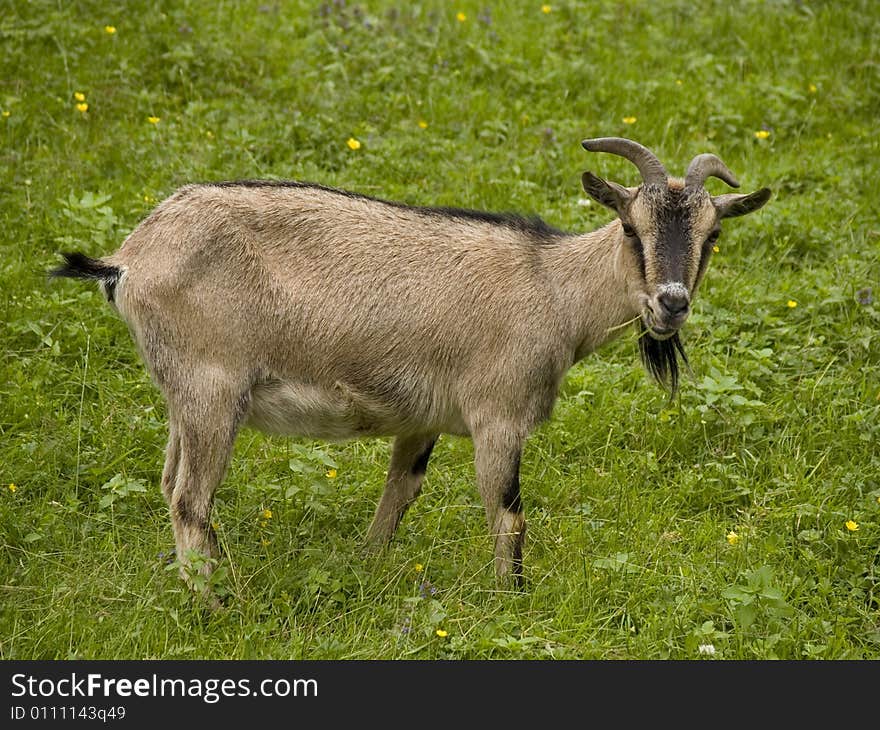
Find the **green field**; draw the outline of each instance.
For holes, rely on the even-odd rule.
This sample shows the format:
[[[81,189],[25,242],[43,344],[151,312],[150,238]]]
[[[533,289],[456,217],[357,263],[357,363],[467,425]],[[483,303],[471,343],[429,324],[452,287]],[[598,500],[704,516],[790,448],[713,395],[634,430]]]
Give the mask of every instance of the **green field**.
[[[525,2],[121,2],[10,1],[0,5],[0,341],[0,658],[278,658],[880,659],[880,205],[875,183],[880,173],[880,10],[874,2],[717,1]],[[676,175],[701,151],[720,155],[749,192],[768,185],[775,197],[752,217],[728,221],[683,337],[692,367],[674,401],[643,372],[633,331],[571,369],[552,417],[528,441],[521,469],[528,530],[523,593],[496,588],[488,533],[476,488],[469,440],[443,436],[429,466],[423,495],[406,516],[393,546],[377,558],[362,553],[363,540],[382,487],[390,446],[384,439],[329,443],[242,433],[213,512],[225,557],[213,581],[225,608],[209,612],[178,579],[168,512],[159,489],[166,430],[164,404],[141,363],[126,328],[92,284],[46,279],[62,250],[109,254],[156,204],[186,182],[266,177],[305,180],[405,202],[537,214],[563,230],[589,230],[610,221],[610,212],[584,200],[579,177],[587,169],[625,184],[637,184],[636,169],[620,158],[585,153],[581,138],[624,135],[651,147]]]

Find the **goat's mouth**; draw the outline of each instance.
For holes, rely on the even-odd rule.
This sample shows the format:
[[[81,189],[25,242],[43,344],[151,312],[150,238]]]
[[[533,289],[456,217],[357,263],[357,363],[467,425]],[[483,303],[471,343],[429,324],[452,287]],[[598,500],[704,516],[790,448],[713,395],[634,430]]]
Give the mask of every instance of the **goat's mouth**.
[[[662,341],[670,338],[678,333],[688,318],[689,314],[688,310],[673,314],[665,313],[658,315],[654,308],[646,304],[642,311],[641,318],[646,334],[654,339]]]
[[[677,334],[683,323],[683,318],[680,322],[676,321],[671,322],[667,321],[658,320],[651,309],[647,308],[643,310],[641,317],[644,332],[644,336],[648,336],[659,341],[667,340]]]
[[[667,284],[658,288],[658,292],[652,296],[645,294],[640,297],[641,311],[641,320],[647,335],[656,340],[663,341],[675,336],[688,318],[690,313],[689,301],[686,290],[682,284]]]
[[[670,327],[669,328],[659,327],[655,325],[648,325],[647,330],[648,336],[652,337],[653,339],[661,341],[669,339],[679,331],[678,328]]]

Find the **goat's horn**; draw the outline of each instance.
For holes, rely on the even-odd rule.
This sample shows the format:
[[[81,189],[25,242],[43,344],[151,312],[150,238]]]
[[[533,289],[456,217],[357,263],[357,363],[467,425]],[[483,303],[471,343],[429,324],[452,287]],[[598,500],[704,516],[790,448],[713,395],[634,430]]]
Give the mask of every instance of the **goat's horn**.
[[[705,153],[696,156],[689,165],[686,174],[685,187],[697,187],[702,186],[708,177],[717,177],[732,187],[737,188],[741,185],[732,173],[715,154]]]
[[[667,184],[668,173],[657,157],[649,150],[641,144],[624,138],[612,137],[582,140],[582,145],[587,151],[605,152],[621,156],[633,163],[639,170],[645,183],[652,184]]]

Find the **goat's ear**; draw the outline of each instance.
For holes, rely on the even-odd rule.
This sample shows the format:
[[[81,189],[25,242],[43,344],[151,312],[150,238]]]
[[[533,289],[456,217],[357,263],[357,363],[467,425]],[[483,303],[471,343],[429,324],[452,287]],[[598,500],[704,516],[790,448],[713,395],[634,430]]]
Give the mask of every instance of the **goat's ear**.
[[[751,213],[761,208],[771,198],[771,191],[766,187],[749,194],[724,194],[711,198],[720,218],[737,217]]]
[[[619,184],[601,179],[590,172],[584,172],[582,176],[582,185],[587,194],[601,204],[615,211],[620,215],[624,210],[632,197],[632,192]]]

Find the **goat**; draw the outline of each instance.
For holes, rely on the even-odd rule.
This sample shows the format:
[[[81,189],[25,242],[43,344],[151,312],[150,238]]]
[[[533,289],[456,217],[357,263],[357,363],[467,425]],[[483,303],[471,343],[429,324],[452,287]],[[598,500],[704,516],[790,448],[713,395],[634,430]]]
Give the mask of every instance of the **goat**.
[[[683,179],[670,178],[657,156],[640,144],[620,137],[583,140],[585,150],[620,155],[637,166],[643,182],[630,188],[584,172],[581,184],[591,197],[617,214],[613,222],[586,234],[564,233],[535,218],[451,208],[414,207],[313,184],[281,181],[244,181],[185,185],[156,207],[113,254],[98,260],[73,252],[51,275],[95,279],[128,326],[152,377],[168,401],[169,435],[160,487],[169,505],[178,558],[185,566],[194,552],[216,559],[219,550],[210,518],[215,491],[222,480],[237,431],[245,424],[272,433],[331,439],[393,435],[390,469],[366,540],[375,547],[389,542],[409,505],[417,498],[435,441],[442,432],[472,437],[477,484],[492,537],[497,577],[521,584],[524,519],[519,477],[522,446],[532,430],[549,417],[567,369],[619,333],[628,322],[638,322],[640,354],[650,373],[674,393],[684,352],[678,334],[707,267],[722,219],[751,213],[766,204],[771,190],[711,196],[703,186],[710,175],[738,188],[737,179],[717,156],[703,153],[692,160]],[[214,561],[205,559],[200,570],[209,575]]]

